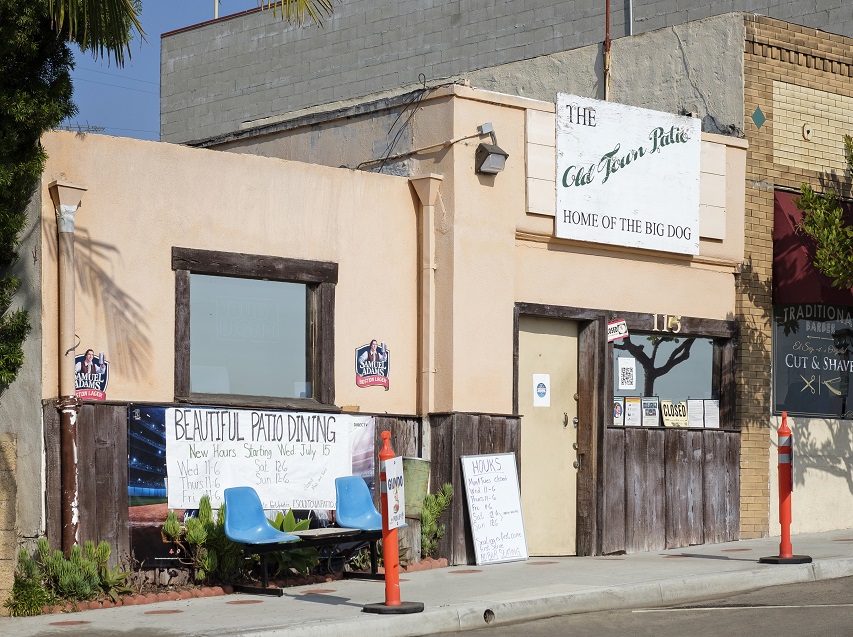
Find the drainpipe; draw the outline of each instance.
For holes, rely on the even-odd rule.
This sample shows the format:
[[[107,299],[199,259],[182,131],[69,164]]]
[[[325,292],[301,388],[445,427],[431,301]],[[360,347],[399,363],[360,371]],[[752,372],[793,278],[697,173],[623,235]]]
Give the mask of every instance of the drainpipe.
[[[604,54],[604,97],[605,101],[609,101],[610,97],[611,62],[611,46],[610,27],[611,5],[610,0],[606,0],[605,12],[606,26],[605,31]]]
[[[76,426],[79,405],[75,390],[75,291],[74,268],[74,241],[75,215],[86,188],[65,182],[54,181],[49,184],[49,191],[55,207],[58,234],[59,316],[59,398],[57,402],[60,418],[61,514],[62,529],[61,538],[62,551],[68,556],[73,545],[78,543],[79,499],[78,486]]]
[[[435,205],[443,177],[437,174],[431,174],[425,177],[410,179],[421,202],[420,221],[420,236],[419,251],[420,255],[419,282],[420,295],[418,311],[419,317],[419,360],[421,373],[418,402],[418,414],[425,418],[434,411],[435,401],[435,218]]]

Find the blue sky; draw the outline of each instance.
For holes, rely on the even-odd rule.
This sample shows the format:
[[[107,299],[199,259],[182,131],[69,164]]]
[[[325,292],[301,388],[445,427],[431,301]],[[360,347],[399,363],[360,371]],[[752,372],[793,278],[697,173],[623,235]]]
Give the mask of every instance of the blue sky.
[[[73,126],[104,127],[103,134],[153,140],[159,139],[159,85],[160,37],[162,33],[211,20],[214,16],[214,0],[143,0],[141,22],[147,41],[134,41],[131,45],[131,58],[122,69],[111,63],[95,59],[89,54],[75,50],[75,69],[72,74],[74,86],[74,100],[79,110],[78,115],[63,124]],[[219,0],[219,17],[258,7],[258,0]]]

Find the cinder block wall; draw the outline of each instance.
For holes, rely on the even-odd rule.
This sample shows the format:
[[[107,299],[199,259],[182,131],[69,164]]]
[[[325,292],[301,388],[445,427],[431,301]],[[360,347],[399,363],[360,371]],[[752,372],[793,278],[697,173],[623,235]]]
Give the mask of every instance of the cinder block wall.
[[[421,74],[429,85],[476,70],[603,42],[605,30],[604,3],[593,0],[507,0],[501,3],[490,0],[351,0],[337,5],[323,27],[290,27],[267,11],[255,10],[215,22],[165,35],[161,43],[161,140],[172,142],[200,140],[237,130],[242,122],[417,85]],[[634,20],[630,27],[623,7],[611,11],[611,38],[643,33],[733,11],[755,12],[853,37],[853,12],[848,3],[836,0],[816,5],[813,0],[633,0]]]
[[[8,434],[0,434],[0,602],[6,600],[11,592],[13,581],[17,548],[16,519],[17,480],[16,473],[16,445],[15,438]],[[6,614],[5,608],[0,604],[0,614]]]
[[[763,17],[746,16],[744,127],[749,145],[747,160],[745,239],[746,263],[738,279],[737,310],[742,329],[737,368],[738,418],[742,432],[741,517],[741,537],[746,538],[766,536],[770,532],[768,520],[770,501],[769,467],[771,407],[772,242],[774,191],[777,187],[798,189],[804,181],[818,188],[824,171],[844,172],[842,133],[853,133],[853,43],[851,39]],[[759,108],[766,120],[759,129],[752,117]],[[810,140],[803,136],[804,123],[812,125]],[[844,193],[846,186],[837,183],[836,188]]]

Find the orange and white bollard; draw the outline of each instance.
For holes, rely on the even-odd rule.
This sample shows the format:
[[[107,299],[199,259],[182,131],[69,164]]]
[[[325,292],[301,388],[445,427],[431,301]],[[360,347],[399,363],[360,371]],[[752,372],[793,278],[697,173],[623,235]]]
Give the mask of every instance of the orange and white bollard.
[[[793,487],[793,436],[787,422],[787,412],[783,412],[781,425],[778,431],[778,476],[779,498],[779,517],[781,528],[781,535],[779,555],[759,558],[759,562],[774,564],[792,564],[811,563],[812,557],[803,555],[793,555],[790,533],[792,518],[791,502]]]
[[[424,604],[420,602],[402,602],[400,598],[399,571],[399,551],[398,528],[389,529],[389,508],[388,497],[389,487],[386,472],[386,461],[393,459],[395,455],[390,445],[390,439],[391,435],[389,431],[383,431],[381,435],[383,442],[379,453],[380,465],[380,495],[382,522],[382,550],[384,570],[385,592],[385,603],[366,604],[362,611],[383,614],[407,614],[420,612],[424,611]]]

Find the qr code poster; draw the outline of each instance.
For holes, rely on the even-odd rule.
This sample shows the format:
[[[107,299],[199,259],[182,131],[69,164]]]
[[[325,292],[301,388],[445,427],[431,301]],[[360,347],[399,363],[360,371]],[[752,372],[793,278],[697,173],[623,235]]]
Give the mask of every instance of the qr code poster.
[[[618,357],[618,390],[634,390],[636,387],[636,378],[635,359],[631,357]]]

